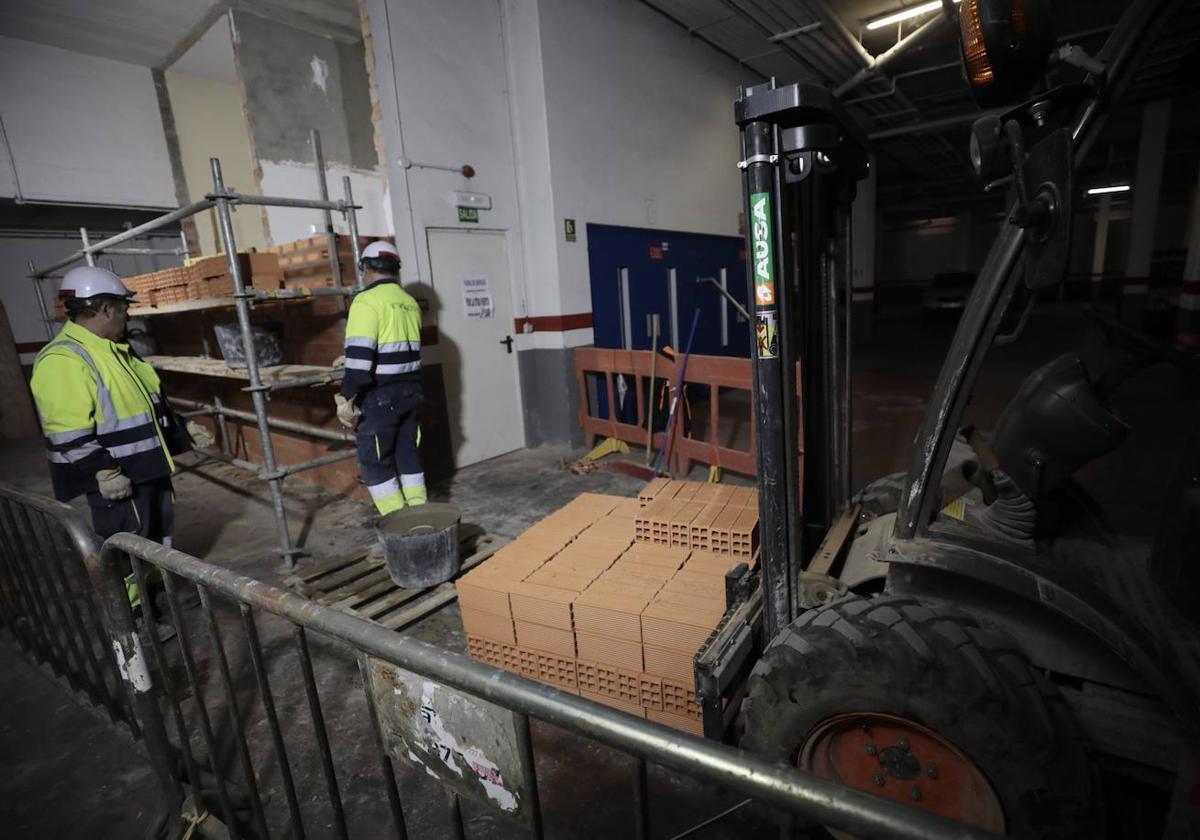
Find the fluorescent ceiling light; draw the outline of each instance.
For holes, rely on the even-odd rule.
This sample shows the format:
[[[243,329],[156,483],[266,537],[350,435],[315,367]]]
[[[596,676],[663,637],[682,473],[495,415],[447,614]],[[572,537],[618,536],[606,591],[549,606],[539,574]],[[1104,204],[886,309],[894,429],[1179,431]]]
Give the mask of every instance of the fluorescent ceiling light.
[[[1131,188],[1130,184],[1115,185],[1091,188],[1087,190],[1087,195],[1097,195],[1122,192],[1128,192]]]
[[[870,21],[866,25],[866,29],[873,30],[942,8],[942,0],[932,0],[927,2],[901,9],[895,12]],[[957,4],[962,0],[952,0]]]

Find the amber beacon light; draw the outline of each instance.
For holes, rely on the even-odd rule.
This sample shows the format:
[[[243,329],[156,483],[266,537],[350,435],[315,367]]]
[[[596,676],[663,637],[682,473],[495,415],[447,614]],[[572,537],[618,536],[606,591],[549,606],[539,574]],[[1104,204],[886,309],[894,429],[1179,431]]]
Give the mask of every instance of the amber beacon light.
[[[1044,0],[963,0],[959,12],[960,44],[964,72],[977,102],[981,107],[989,107],[1021,99],[1045,69],[1055,40],[1049,3]]]

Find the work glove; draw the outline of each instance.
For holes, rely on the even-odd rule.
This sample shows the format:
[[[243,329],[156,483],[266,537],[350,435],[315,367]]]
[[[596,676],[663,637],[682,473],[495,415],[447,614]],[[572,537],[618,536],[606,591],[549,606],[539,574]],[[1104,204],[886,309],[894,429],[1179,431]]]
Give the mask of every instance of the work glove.
[[[186,430],[192,441],[194,446],[201,449],[210,448],[214,445],[215,439],[212,433],[203,425],[193,420],[189,420],[186,424]]]
[[[361,416],[361,411],[358,407],[354,398],[348,399],[340,394],[335,395],[336,411],[338,419],[346,428],[355,429]]]
[[[331,368],[336,370],[337,369],[346,367],[345,366],[346,359],[345,355],[339,355],[331,364]]]
[[[103,498],[110,501],[116,501],[129,498],[132,494],[132,483],[129,478],[125,476],[119,468],[99,470],[95,475],[100,493]]]

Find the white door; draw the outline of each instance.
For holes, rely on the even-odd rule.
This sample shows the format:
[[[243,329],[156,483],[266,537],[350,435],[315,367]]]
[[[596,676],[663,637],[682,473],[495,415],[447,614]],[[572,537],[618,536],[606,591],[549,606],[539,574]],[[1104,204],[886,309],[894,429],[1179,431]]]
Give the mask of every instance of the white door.
[[[447,395],[451,443],[458,468],[522,448],[525,443],[519,391],[506,236],[501,231],[428,229],[427,233],[438,333],[438,343]]]

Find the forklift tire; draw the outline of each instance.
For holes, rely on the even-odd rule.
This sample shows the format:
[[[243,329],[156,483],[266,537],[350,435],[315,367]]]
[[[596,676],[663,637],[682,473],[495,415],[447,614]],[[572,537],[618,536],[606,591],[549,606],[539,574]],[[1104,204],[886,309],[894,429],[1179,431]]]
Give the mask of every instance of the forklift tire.
[[[1001,833],[1059,838],[1099,836],[1088,756],[1080,730],[1057,689],[1031,666],[1013,639],[987,629],[963,611],[892,594],[871,598],[849,595],[802,615],[773,640],[749,677],[742,713],[745,730],[741,746],[859,789]]]

